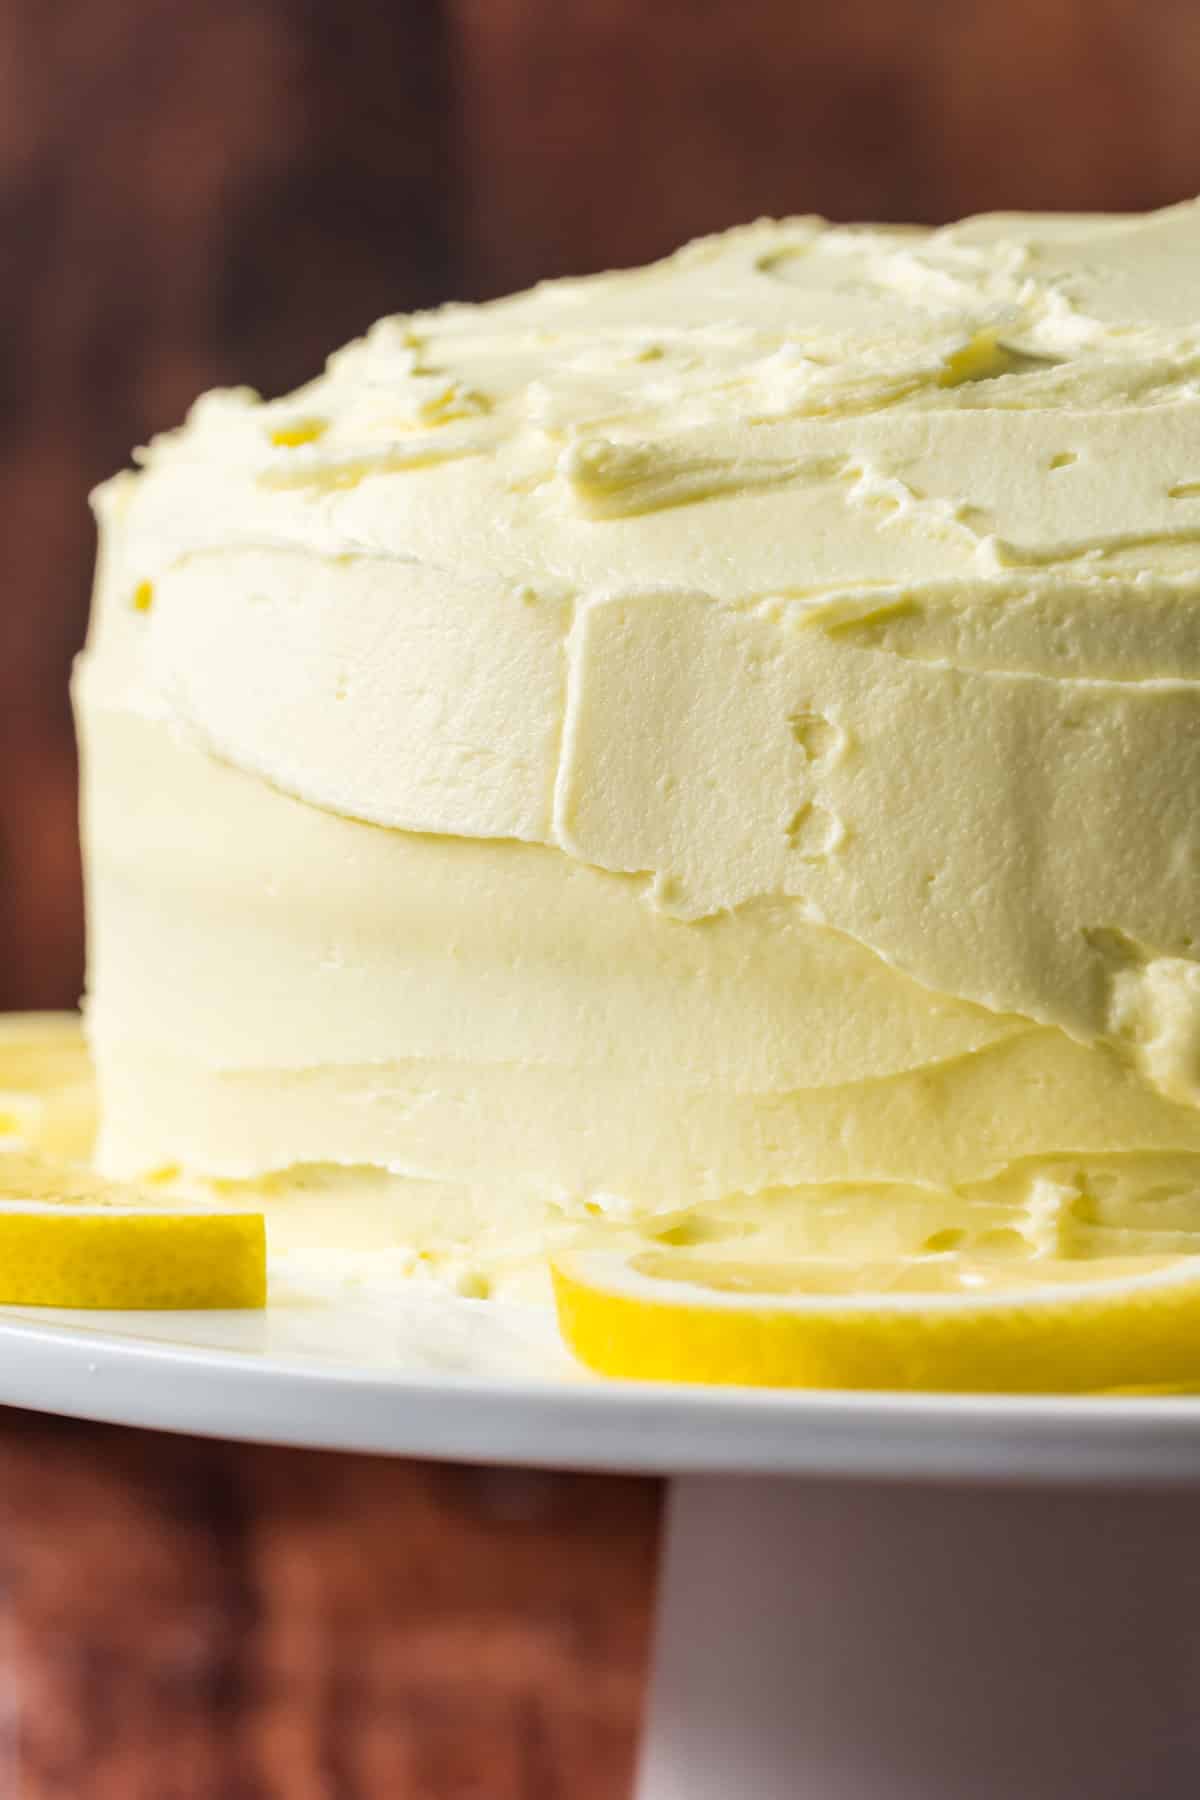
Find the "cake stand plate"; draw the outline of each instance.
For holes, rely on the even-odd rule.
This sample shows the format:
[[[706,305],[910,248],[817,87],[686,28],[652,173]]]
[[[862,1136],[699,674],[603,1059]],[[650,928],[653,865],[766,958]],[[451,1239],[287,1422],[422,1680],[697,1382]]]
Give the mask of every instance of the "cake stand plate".
[[[69,1314],[0,1309],[0,1402],[132,1425],[316,1448],[672,1475],[652,1703],[637,1792],[640,1800],[1160,1800],[1191,1800],[1200,1789],[1200,1556],[1200,1399],[986,1399],[774,1394],[605,1383],[579,1374],[559,1348],[551,1319],[533,1309],[312,1283],[285,1289],[264,1314]]]

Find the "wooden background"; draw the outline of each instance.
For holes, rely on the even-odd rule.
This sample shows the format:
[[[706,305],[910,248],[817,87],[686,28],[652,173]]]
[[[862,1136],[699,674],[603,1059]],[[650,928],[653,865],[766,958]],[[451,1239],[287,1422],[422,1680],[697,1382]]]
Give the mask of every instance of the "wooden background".
[[[1200,191],[1200,7],[1192,0],[601,0],[0,0],[0,1006],[71,1004],[81,985],[81,926],[66,671],[83,632],[92,542],[85,491],[208,385],[245,380],[277,392],[312,374],[327,350],[385,311],[498,292],[541,276],[645,259],[684,237],[766,211],[933,221],[988,207],[1142,208]],[[650,1484],[451,1471],[176,1441],[0,1416],[0,1800],[622,1800],[644,1659],[657,1498]]]

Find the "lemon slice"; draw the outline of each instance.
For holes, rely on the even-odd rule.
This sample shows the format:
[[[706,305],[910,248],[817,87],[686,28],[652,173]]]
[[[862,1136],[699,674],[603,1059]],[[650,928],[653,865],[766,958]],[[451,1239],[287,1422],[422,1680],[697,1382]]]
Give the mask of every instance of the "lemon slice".
[[[24,1148],[69,1161],[85,1161],[90,1152],[95,1126],[94,1086],[91,1063],[78,1014],[35,1013],[0,1016],[0,1149]]]
[[[193,1309],[262,1307],[266,1297],[265,1223],[262,1214],[171,1208],[147,1200],[138,1189],[104,1182],[87,1173],[37,1157],[10,1152],[0,1154],[0,1303],[90,1309]]]
[[[568,1345],[585,1365],[605,1375],[629,1378],[784,1387],[990,1392],[1060,1392],[1188,1385],[1200,1377],[1200,1257],[1008,1262],[943,1255],[884,1265],[859,1265],[819,1260],[770,1267],[699,1258],[678,1251],[579,1249],[555,1258],[553,1274],[560,1325]]]

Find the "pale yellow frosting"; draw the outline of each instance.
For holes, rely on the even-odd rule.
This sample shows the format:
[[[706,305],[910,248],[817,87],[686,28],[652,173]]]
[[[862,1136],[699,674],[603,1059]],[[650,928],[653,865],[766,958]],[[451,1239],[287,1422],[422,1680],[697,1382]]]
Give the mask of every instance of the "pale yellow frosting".
[[[1200,1221],[1200,204],[1137,219],[982,218],[934,232],[765,222],[696,244],[650,269],[548,285],[508,301],[383,321],[296,396],[265,404],[247,390],[213,394],[98,495],[102,550],[93,633],[77,679],[87,780],[91,1029],[100,1071],[105,1165],[244,1181],[312,1165],[380,1171],[391,1242],[525,1244],[577,1216],[771,1218],[801,1233],[919,1216],[921,1232],[1013,1217],[1032,1243],[1047,1222],[1177,1233]]]

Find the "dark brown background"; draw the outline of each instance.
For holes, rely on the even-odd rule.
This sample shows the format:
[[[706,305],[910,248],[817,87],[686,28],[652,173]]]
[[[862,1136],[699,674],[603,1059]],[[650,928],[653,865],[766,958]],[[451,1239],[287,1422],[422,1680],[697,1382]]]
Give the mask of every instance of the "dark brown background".
[[[326,351],[386,311],[494,293],[544,275],[645,259],[689,235],[767,211],[934,221],[988,207],[1142,208],[1200,190],[1200,6],[1189,0],[439,0],[0,0],[0,1006],[71,1004],[81,984],[81,927],[66,673],[83,630],[92,542],[85,492],[208,385],[239,380],[278,392],[314,373]],[[0,1800],[326,1800],[618,1800],[624,1794],[644,1653],[657,1496],[649,1484],[450,1471],[179,1442],[8,1416],[0,1430]]]

